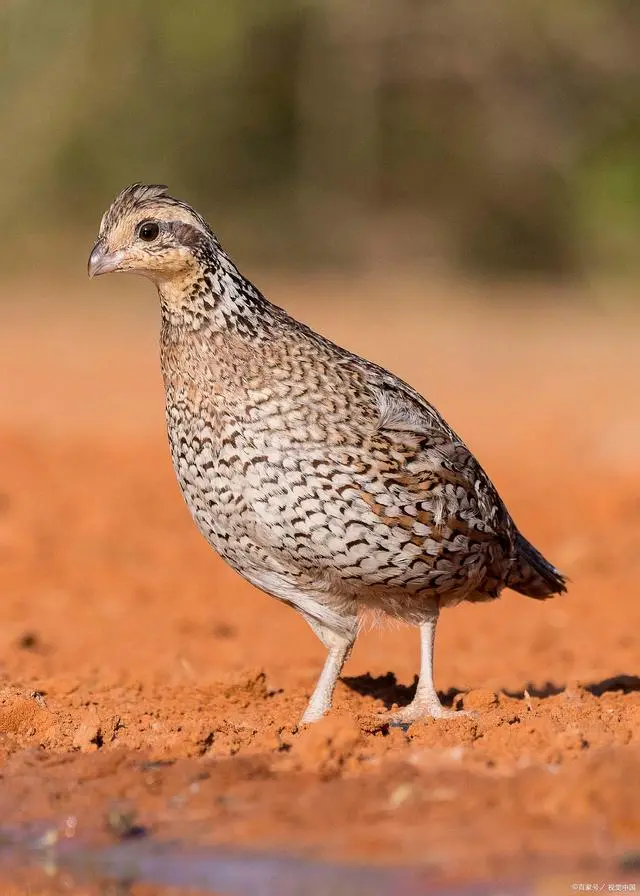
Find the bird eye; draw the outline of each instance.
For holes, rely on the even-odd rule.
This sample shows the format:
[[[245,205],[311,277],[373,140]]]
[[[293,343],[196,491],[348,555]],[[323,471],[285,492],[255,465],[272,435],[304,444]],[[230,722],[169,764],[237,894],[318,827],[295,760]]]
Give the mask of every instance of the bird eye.
[[[154,241],[159,236],[159,226],[156,222],[148,221],[141,224],[138,230],[138,235],[143,241],[150,242]]]

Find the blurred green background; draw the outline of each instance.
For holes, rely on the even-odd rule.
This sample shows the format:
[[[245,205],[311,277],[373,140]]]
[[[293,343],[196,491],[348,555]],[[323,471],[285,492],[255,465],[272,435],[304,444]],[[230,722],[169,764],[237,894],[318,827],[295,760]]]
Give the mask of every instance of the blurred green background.
[[[258,263],[289,267],[371,267],[400,263],[472,274],[569,277],[600,272],[636,272],[640,231],[640,2],[634,0],[206,0],[6,0],[0,6],[0,249],[7,263],[30,263],[67,237],[89,243],[104,208],[120,188],[133,180],[162,181],[205,213],[232,253]]]

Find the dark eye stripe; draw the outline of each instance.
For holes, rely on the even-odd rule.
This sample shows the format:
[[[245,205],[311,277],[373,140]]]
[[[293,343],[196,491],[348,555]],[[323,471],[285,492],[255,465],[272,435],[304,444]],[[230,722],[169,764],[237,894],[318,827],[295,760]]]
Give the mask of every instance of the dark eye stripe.
[[[203,232],[189,223],[181,222],[172,222],[166,226],[172,232],[180,244],[190,249],[194,249],[201,243],[204,238]]]

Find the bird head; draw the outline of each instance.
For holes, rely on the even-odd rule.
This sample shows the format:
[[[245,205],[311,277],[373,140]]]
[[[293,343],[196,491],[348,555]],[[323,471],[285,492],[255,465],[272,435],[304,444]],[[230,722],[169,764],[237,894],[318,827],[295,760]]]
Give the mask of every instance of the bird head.
[[[113,272],[129,272],[147,277],[159,286],[180,278],[187,278],[195,273],[205,258],[219,248],[217,240],[204,219],[187,204],[168,195],[166,186],[136,183],[123,190],[115,199],[101,221],[98,239],[89,257],[88,272],[90,277]]]

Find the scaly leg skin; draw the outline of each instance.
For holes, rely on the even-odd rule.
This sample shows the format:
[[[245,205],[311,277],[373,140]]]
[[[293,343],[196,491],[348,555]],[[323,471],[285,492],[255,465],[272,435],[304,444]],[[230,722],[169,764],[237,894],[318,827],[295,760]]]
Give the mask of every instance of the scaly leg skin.
[[[473,713],[466,711],[451,710],[442,706],[433,682],[433,665],[435,634],[439,613],[437,608],[428,619],[420,625],[421,655],[421,661],[419,679],[415,695],[411,703],[396,712],[387,715],[387,719],[392,725],[403,727],[426,717],[437,718],[459,718]]]
[[[316,722],[321,718],[331,709],[333,693],[336,683],[355,640],[356,626],[352,632],[340,634],[320,626],[316,620],[312,620],[306,617],[308,621],[329,652],[322,671],[305,711],[300,720],[301,724]]]

